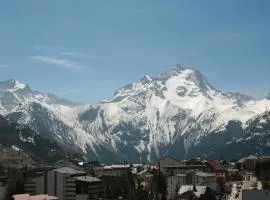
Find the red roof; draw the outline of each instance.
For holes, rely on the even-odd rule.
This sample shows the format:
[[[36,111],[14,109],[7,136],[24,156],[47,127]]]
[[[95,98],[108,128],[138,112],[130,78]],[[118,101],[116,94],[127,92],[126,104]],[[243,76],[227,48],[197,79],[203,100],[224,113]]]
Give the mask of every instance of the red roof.
[[[213,170],[221,170],[222,168],[220,165],[219,161],[217,160],[210,160],[212,161],[208,161],[208,162],[210,166]]]
[[[18,195],[14,195],[11,197],[15,200],[58,200],[58,198],[54,196],[44,195],[39,195],[31,196],[28,194],[20,194]]]

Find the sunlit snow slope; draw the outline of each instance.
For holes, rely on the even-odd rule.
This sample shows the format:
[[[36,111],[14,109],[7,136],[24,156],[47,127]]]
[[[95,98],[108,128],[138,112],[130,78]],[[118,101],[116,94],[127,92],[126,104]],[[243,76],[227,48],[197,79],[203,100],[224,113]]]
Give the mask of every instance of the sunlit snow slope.
[[[230,130],[231,122],[235,121],[243,131],[249,126],[247,121],[265,112],[267,107],[270,107],[270,100],[266,98],[258,101],[254,100],[250,97],[236,93],[225,93],[214,88],[197,69],[183,67],[177,65],[171,70],[161,74],[157,77],[146,76],[136,82],[127,85],[117,90],[112,99],[95,105],[77,105],[65,100],[61,100],[54,96],[31,91],[29,87],[16,81],[11,80],[0,83],[0,112],[21,123],[28,123],[38,132],[54,139],[70,150],[75,149],[84,153],[91,159],[115,161],[123,160],[142,161],[152,161],[168,153],[183,157],[190,154],[191,150],[205,143],[205,139],[217,135],[222,135],[223,139],[219,145],[223,146],[238,137],[245,137],[239,133],[239,129]],[[206,148],[200,148],[204,150],[195,154],[209,155]]]

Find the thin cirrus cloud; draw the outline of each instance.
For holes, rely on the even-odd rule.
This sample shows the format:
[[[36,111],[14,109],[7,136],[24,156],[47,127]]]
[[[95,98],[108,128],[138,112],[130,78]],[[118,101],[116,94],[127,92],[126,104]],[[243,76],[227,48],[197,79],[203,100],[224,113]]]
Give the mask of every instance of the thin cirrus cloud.
[[[63,47],[59,46],[55,46],[41,45],[34,45],[33,48],[39,51],[46,50],[56,49],[60,49]]]
[[[0,64],[0,68],[7,68],[9,66],[6,64]]]
[[[103,56],[99,56],[87,53],[78,52],[74,51],[64,51],[66,52],[61,52],[60,55],[65,56],[73,57],[82,58],[98,59],[102,59],[105,57]]]
[[[76,70],[84,68],[84,66],[78,62],[67,59],[57,58],[46,56],[32,56],[31,59],[35,61],[37,61],[48,64],[61,66],[67,69],[74,70]]]

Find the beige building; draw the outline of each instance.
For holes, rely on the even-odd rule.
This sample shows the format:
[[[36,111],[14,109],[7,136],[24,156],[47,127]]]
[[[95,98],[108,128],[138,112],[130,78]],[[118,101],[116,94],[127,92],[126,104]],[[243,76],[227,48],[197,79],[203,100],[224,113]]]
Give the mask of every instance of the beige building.
[[[107,166],[103,166],[95,167],[93,170],[96,177],[100,177],[105,175],[106,176],[115,176],[117,177],[126,176],[127,174],[132,172],[132,167],[129,165],[109,165]]]
[[[175,175],[167,177],[167,190],[168,194],[167,198],[170,200],[170,199],[174,199],[175,196],[182,185],[187,184],[187,174],[175,174]]]
[[[161,160],[160,158],[159,164],[159,168],[160,170],[164,175],[168,173],[167,168],[167,166],[175,167],[181,165],[181,162],[180,161],[173,158],[169,156],[167,156],[163,157]]]
[[[101,180],[95,177],[87,176],[86,172],[77,170],[67,167],[60,167],[62,168],[53,169],[49,170],[38,176],[34,177],[28,178],[24,186],[25,192],[32,194],[47,194],[53,196],[57,196],[61,200],[87,200],[93,200],[103,196],[103,184]]]
[[[39,194],[45,194],[45,177],[44,173],[37,173],[35,176],[27,177],[24,185],[24,192],[32,195]]]
[[[199,161],[193,162],[187,162],[183,163],[180,161],[168,156],[166,156],[159,161],[160,171],[166,176],[171,176],[175,174],[178,174],[185,173],[191,170],[197,170],[205,172],[210,172],[210,168],[206,165]]]
[[[182,185],[190,184],[191,185],[195,185],[206,182],[210,182],[216,183],[216,178],[215,174],[203,172],[201,171],[190,171],[188,172],[179,174],[175,174],[167,177],[167,181],[168,189],[167,187],[168,195],[169,196],[167,196],[169,200],[174,198],[176,196],[177,192]]]
[[[167,176],[171,176],[175,174],[179,174],[188,172],[192,170],[202,171],[203,172],[208,171],[206,165],[188,165],[180,164],[178,165],[170,165],[164,166],[164,175]]]

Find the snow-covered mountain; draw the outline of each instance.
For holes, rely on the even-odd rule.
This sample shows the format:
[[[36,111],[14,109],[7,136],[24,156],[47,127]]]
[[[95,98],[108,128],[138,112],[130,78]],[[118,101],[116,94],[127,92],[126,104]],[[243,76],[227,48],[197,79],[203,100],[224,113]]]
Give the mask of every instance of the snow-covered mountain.
[[[45,139],[37,134],[26,125],[17,124],[6,119],[0,115],[0,151],[5,150],[4,151],[9,153],[15,151],[13,150],[23,152],[18,155],[12,154],[15,155],[14,160],[18,159],[18,156],[24,161],[20,163],[22,167],[26,164],[32,164],[33,160],[39,163],[52,163],[56,161],[65,157],[64,151],[53,141]],[[2,157],[4,158],[0,157],[0,163],[7,161],[6,156]],[[13,162],[9,160],[9,165]]]
[[[97,159],[109,161],[118,160],[147,161],[155,160],[159,157],[169,153],[177,156],[198,155],[212,155],[209,148],[213,151],[234,142],[236,138],[245,140],[245,130],[249,128],[249,121],[265,112],[270,103],[270,99],[255,100],[248,96],[237,93],[222,92],[214,88],[201,73],[194,69],[177,65],[171,70],[161,74],[157,77],[146,76],[136,82],[131,83],[117,90],[111,100],[101,102],[95,105],[77,105],[67,101],[61,100],[54,96],[31,91],[29,87],[16,81],[11,80],[0,83],[0,112],[12,119],[21,123],[27,123],[38,132],[47,137],[53,138],[68,150],[76,150],[87,154],[90,159]]]
[[[246,128],[241,127],[241,124],[233,123],[228,128],[227,132],[223,132],[223,134],[212,134],[211,138],[204,139],[210,144],[212,139],[216,144],[221,143],[218,145],[212,145],[209,147],[206,142],[202,141],[199,145],[192,149],[194,153],[203,149],[208,148],[208,155],[212,156],[212,157],[228,159],[235,158],[240,158],[252,154],[262,155],[262,154],[266,155],[270,155],[270,111],[263,112],[264,113],[257,115],[246,122]],[[229,135],[229,137],[224,137],[224,133]]]
[[[84,143],[87,139],[87,144],[91,145],[92,136],[80,128],[80,126],[75,125],[77,109],[80,105],[74,103],[63,99],[57,98],[56,96],[49,94],[44,94],[36,91],[32,91],[29,86],[26,85],[15,80],[8,80],[0,83],[0,114],[4,115],[8,118],[22,124],[27,124],[38,133],[47,138],[55,139],[60,144],[68,150],[73,151],[80,151],[84,150]]]

